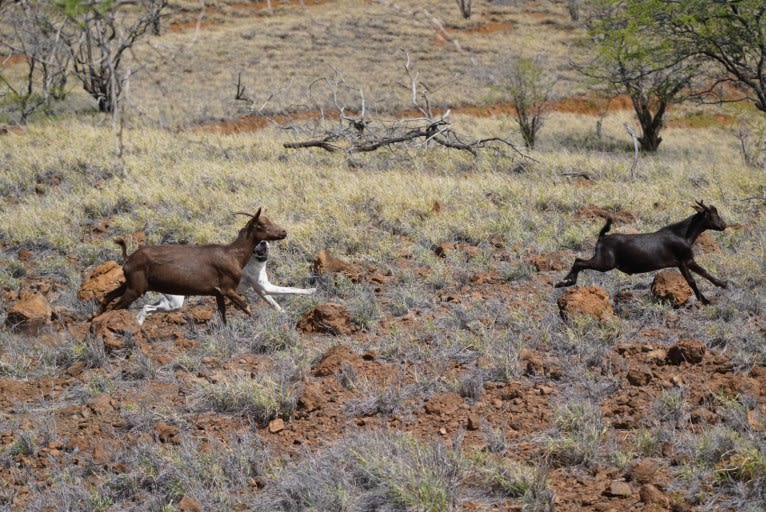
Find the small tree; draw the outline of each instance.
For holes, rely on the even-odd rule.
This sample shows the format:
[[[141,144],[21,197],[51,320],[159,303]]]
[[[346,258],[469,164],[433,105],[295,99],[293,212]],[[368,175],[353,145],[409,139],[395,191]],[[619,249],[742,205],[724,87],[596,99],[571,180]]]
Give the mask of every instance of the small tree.
[[[471,17],[471,8],[472,0],[456,0],[460,11],[463,18],[468,19]]]
[[[47,109],[53,100],[63,99],[66,93],[65,89],[70,58],[62,37],[62,32],[65,24],[63,18],[55,16],[49,2],[26,0],[0,6],[0,14],[6,22],[7,33],[0,35],[0,48],[4,47],[8,55],[21,55],[26,68],[23,83],[13,82],[0,74],[0,80],[5,86],[13,104],[18,108],[20,122],[25,122],[32,113],[41,108]]]
[[[522,57],[512,57],[508,63],[507,68],[502,75],[503,84],[500,84],[508,93],[515,112],[515,117],[527,149],[534,149],[537,134],[543,124],[547,105],[554,84],[546,75],[543,68],[538,59]]]
[[[694,86],[693,79],[700,74],[701,62],[657,31],[662,21],[650,6],[662,0],[595,0],[590,3],[591,9],[586,23],[588,28],[588,55],[594,55],[588,63],[575,64],[576,68],[596,84],[604,85],[611,94],[627,94],[630,98],[642,132],[638,140],[644,151],[656,152],[662,140],[660,133],[663,127],[663,119],[669,105],[682,101]]]
[[[85,90],[96,100],[100,111],[109,113],[113,112],[122,92],[127,77],[123,69],[123,56],[148,30],[155,27],[161,12],[167,5],[167,0],[108,0],[100,1],[78,0],[58,0],[57,4],[72,23],[68,44],[72,56],[75,74],[81,81]]]

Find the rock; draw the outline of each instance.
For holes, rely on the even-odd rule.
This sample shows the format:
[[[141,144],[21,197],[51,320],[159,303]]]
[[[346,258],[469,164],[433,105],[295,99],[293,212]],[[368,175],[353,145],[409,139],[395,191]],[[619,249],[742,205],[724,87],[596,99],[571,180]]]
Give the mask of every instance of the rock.
[[[450,392],[446,392],[430,397],[424,405],[425,413],[445,417],[443,416],[451,417],[460,407],[463,403],[462,397],[456,393]]]
[[[653,483],[659,471],[659,469],[656,463],[650,459],[643,459],[630,467],[627,473],[627,475],[631,480],[641,484]]]
[[[154,425],[153,429],[159,440],[163,443],[172,443],[177,444],[180,431],[178,427],[163,422],[159,422]]]
[[[626,377],[628,381],[631,385],[639,387],[644,386],[650,383],[652,379],[652,375],[650,372],[633,368],[634,369],[629,370]]]
[[[699,236],[695,242],[693,247],[698,250],[702,253],[711,253],[720,252],[720,247],[711,233],[707,232],[703,232]]]
[[[643,484],[639,490],[639,494],[641,502],[648,505],[658,505],[664,507],[668,507],[670,503],[670,499],[653,484]]]
[[[51,307],[46,298],[39,293],[27,291],[22,291],[18,300],[11,308],[7,315],[5,323],[8,327],[13,329],[18,328],[28,332],[33,332],[49,324],[51,319],[52,311]]]
[[[609,295],[603,288],[595,286],[584,287],[576,286],[566,290],[558,299],[557,303],[562,317],[565,321],[569,321],[578,316],[589,316],[603,323],[615,317]]]
[[[77,298],[84,301],[95,299],[100,303],[107,293],[117,288],[124,283],[125,279],[121,265],[114,261],[108,261],[94,268],[89,275],[84,279],[78,291]]]
[[[99,394],[87,403],[88,408],[97,416],[103,416],[108,414],[114,412],[114,403],[112,399],[106,394]]]
[[[178,508],[179,512],[202,512],[202,507],[199,501],[194,498],[185,495],[181,499],[178,504]]]
[[[327,303],[318,306],[304,314],[297,324],[297,328],[305,333],[323,333],[335,335],[345,335],[353,332],[350,314],[343,305],[334,303]]]
[[[353,352],[349,347],[338,345],[331,348],[324,354],[322,358],[312,369],[312,374],[316,377],[324,377],[334,375],[340,372],[344,365],[353,368],[360,367],[363,363],[362,357]]]
[[[319,274],[332,273],[340,273],[345,275],[353,281],[358,281],[363,273],[361,268],[355,265],[346,262],[334,256],[327,250],[322,250],[317,255],[313,263],[313,268],[315,272]]]
[[[285,424],[283,418],[277,418],[270,421],[268,425],[268,429],[270,433],[274,434],[280,432],[285,429]]]
[[[684,278],[679,272],[671,270],[663,270],[656,274],[651,286],[652,293],[657,300],[670,302],[674,306],[679,306],[687,302],[693,292]]]
[[[107,353],[124,347],[126,340],[131,339],[139,343],[144,342],[140,324],[137,322],[134,311],[124,310],[117,310],[113,311],[108,311],[94,318],[91,324],[90,329],[91,334],[103,340],[104,346]]]
[[[475,413],[470,413],[467,418],[467,429],[470,431],[476,431],[481,429],[481,419],[479,415]]]
[[[697,340],[689,339],[680,340],[674,345],[669,348],[667,352],[667,360],[670,364],[679,365],[683,362],[686,362],[692,364],[698,364],[703,360],[706,350],[705,344]]]
[[[603,493],[606,495],[611,497],[626,498],[632,496],[633,491],[630,485],[626,482],[622,480],[613,480],[608,489]]]
[[[298,406],[303,412],[308,413],[315,411],[321,408],[324,403],[324,399],[322,395],[320,383],[315,382],[305,382],[302,391],[298,401]]]

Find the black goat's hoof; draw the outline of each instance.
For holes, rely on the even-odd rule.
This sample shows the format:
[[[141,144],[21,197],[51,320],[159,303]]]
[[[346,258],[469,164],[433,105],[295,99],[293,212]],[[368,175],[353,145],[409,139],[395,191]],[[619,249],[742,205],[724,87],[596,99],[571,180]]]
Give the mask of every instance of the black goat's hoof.
[[[564,280],[554,284],[555,288],[567,287],[572,285],[575,283],[569,280]]]

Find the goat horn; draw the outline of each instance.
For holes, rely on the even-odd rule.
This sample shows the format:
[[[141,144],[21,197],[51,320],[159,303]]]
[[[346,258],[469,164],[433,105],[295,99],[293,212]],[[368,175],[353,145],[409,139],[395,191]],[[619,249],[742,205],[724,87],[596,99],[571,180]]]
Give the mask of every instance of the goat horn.
[[[255,216],[253,214],[241,211],[237,211],[232,213],[235,215],[243,215],[251,217],[251,218]]]

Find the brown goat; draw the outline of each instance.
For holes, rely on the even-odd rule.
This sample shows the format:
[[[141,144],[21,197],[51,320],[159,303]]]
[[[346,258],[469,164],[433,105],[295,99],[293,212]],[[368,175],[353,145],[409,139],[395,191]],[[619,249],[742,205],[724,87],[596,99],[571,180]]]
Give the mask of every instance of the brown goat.
[[[234,305],[249,315],[250,310],[244,299],[236,292],[244,268],[251,256],[255,246],[261,240],[280,240],[286,237],[285,229],[270,221],[259,209],[239,232],[237,239],[228,245],[211,244],[207,245],[160,245],[140,247],[126,259],[123,268],[125,283],[105,296],[101,311],[112,309],[126,309],[138,298],[148,291],[179,295],[214,295],[222,320],[226,324],[225,303],[224,298],[228,297]],[[117,302],[110,308],[110,303],[118,297]]]

